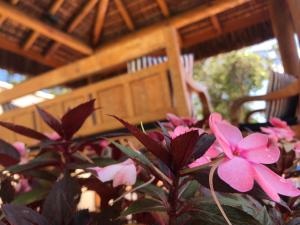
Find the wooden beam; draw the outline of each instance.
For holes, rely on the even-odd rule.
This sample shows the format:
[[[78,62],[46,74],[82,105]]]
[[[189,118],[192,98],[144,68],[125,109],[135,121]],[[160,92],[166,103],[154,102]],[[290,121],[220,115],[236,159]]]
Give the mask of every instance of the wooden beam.
[[[39,33],[37,31],[33,31],[30,35],[26,40],[24,43],[23,48],[24,50],[28,50],[33,44],[39,36]],[[53,4],[51,6],[49,10],[49,14],[53,15],[57,14],[56,13],[59,9],[62,4],[63,4],[64,0],[55,0]]]
[[[93,49],[91,47],[75,38],[49,25],[45,23],[40,21],[33,17],[18,10],[13,7],[2,1],[0,1],[0,14],[9,18],[17,22],[38,32],[43,35],[47,36],[49,38],[66,45],[67,46],[84,54],[91,54],[93,53]]]
[[[248,27],[256,24],[262,22],[270,20],[269,11],[267,10],[260,10],[262,11],[257,11],[252,14],[251,15],[247,14],[243,17],[242,17],[237,20],[233,19],[235,20],[228,21],[223,24],[222,25],[222,31],[221,33],[217,33],[214,28],[209,28],[205,30],[202,30],[198,32],[192,32],[192,34],[188,35],[184,35],[182,43],[183,43],[183,48],[188,48],[202,42],[215,38],[219,37],[221,35],[236,31],[245,27]]]
[[[300,78],[300,71],[299,58],[296,44],[294,36],[294,29],[292,20],[286,1],[270,0],[269,1],[270,13],[271,17],[272,25],[274,33],[277,39],[281,57],[285,72]]]
[[[84,6],[80,12],[74,19],[70,24],[67,29],[67,32],[70,33],[74,31],[75,29],[81,22],[91,11],[94,7],[98,1],[99,0],[89,0]]]
[[[216,15],[215,15],[211,17],[210,18],[212,23],[217,32],[218,33],[222,33],[222,28],[220,23]]]
[[[288,0],[287,2],[289,6],[289,10],[290,10],[293,22],[294,27],[298,37],[299,43],[300,45],[300,2],[297,0]]]
[[[168,59],[168,63],[171,74],[171,78],[173,87],[173,91],[174,99],[176,99],[175,106],[177,110],[177,114],[181,116],[191,116],[191,107],[190,101],[188,95],[183,66],[181,62],[181,56],[179,43],[177,31],[174,27],[165,28],[165,29],[165,37],[166,51]]]
[[[133,31],[134,29],[135,31],[135,26],[123,2],[121,1],[123,0],[114,0],[115,3],[118,10],[126,24],[129,29]]]
[[[92,41],[94,45],[97,45],[100,39],[104,24],[105,20],[105,15],[106,15],[109,3],[109,0],[101,0],[98,4],[97,13],[95,22],[94,26],[93,35]]]
[[[244,3],[248,2],[250,0],[224,0],[220,1],[215,1],[215,3],[210,5],[202,6],[196,8],[179,16],[172,18],[170,22],[171,25],[178,29],[183,27],[189,24],[191,24],[206,18],[210,17],[227,10],[231,8],[233,8]]]
[[[101,48],[93,55],[46,73],[42,74],[22,83],[18,84],[14,88],[7,91],[1,92],[0,99],[0,104],[45,88],[48,88],[87,77],[100,71],[104,71],[127,61],[164,48],[164,34],[162,29],[146,29],[135,34],[125,37],[118,41],[112,43]]]
[[[67,29],[67,33],[72,33],[75,29],[80,23],[90,12],[93,8],[97,2],[99,0],[89,0],[84,6],[80,12],[81,13],[77,14],[70,24],[68,25]],[[54,43],[54,44],[50,46],[46,54],[45,53],[46,58],[48,58],[60,47],[60,43]]]
[[[20,55],[37,62],[44,65],[54,68],[64,65],[63,63],[52,58],[50,58],[46,60],[45,58],[41,57],[41,55],[32,51],[26,51],[19,46],[18,44],[11,42],[6,39],[2,37],[0,37],[0,49],[1,49]]]
[[[162,14],[166,17],[169,17],[170,16],[170,12],[166,2],[165,0],[156,0],[158,5],[161,10]]]

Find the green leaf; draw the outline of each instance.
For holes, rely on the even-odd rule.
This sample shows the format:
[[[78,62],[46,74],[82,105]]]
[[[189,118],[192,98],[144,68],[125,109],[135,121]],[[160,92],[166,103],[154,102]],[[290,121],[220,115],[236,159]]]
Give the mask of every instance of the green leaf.
[[[194,197],[196,192],[199,190],[200,184],[196,181],[191,181],[191,183],[190,181],[186,187],[185,187],[183,192],[181,196],[182,197],[186,199],[188,199]]]
[[[157,186],[152,184],[148,184],[148,185],[144,187],[137,190],[136,192],[139,192],[150,196],[154,198],[157,197],[164,202],[168,201],[167,200],[167,196],[165,191],[161,188],[157,187]],[[139,186],[145,182],[138,181],[135,186]]]
[[[42,167],[50,165],[52,165],[58,162],[56,158],[50,157],[54,155],[50,153],[46,153],[37,157],[25,164],[15,165],[4,169],[9,171],[12,173],[21,173],[25,171],[34,169],[38,167]]]
[[[162,206],[160,202],[150,199],[142,199],[132,203],[126,210],[122,212],[121,217],[124,217],[131,214],[134,214],[146,212],[161,211],[165,211],[166,209]]]
[[[122,145],[114,141],[112,143],[118,148],[125,154],[129,157],[133,159],[138,161],[147,166],[151,166],[152,165],[151,161],[142,154],[136,151],[132,150],[132,149]]]
[[[20,205],[27,205],[33,203],[37,201],[39,201],[45,198],[45,197],[49,191],[48,189],[44,189],[38,188],[40,189],[34,189],[28,192],[25,192],[17,196],[12,202],[12,203]]]

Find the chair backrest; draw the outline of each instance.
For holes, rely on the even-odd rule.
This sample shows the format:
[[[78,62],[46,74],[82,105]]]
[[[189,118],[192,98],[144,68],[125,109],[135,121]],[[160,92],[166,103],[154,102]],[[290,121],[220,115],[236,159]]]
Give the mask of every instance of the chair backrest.
[[[287,119],[294,118],[296,117],[296,113],[298,102],[298,96],[294,96],[289,98],[271,101],[268,101],[266,107],[266,116],[268,120],[272,117],[277,117],[283,119]],[[268,93],[281,89],[294,82],[295,82],[296,78],[293,76],[285,73],[271,72],[267,91]]]
[[[152,57],[150,56],[144,56],[146,57],[141,57],[131,61],[127,63],[127,72],[130,73],[136,72],[143,69],[150,67],[153,65],[156,65],[162,63],[167,62],[168,58],[165,56]],[[192,78],[194,62],[194,55],[192,54],[185,54],[181,56],[181,62],[182,62],[185,73],[185,75],[187,79],[191,79]]]

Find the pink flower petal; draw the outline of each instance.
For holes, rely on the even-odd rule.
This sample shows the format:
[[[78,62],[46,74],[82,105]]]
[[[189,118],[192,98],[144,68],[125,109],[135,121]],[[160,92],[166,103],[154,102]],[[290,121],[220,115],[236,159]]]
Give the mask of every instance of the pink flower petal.
[[[278,147],[275,143],[272,143],[270,146],[262,147],[254,149],[243,151],[241,152],[240,156],[246,158],[247,160],[255,163],[272,164],[278,161],[278,160],[280,156],[280,151]]]
[[[275,127],[283,128],[287,128],[288,126],[286,122],[281,120],[281,119],[274,117],[270,119],[270,123]]]
[[[183,134],[187,133],[191,131],[198,130],[199,135],[200,135],[205,132],[202,129],[198,128],[191,128],[184,126],[178,126],[174,129],[173,133],[172,131],[169,133],[172,139],[174,139],[179,136]]]
[[[132,165],[128,165],[123,167],[121,171],[120,169],[115,176],[113,180],[113,187],[115,187],[121,185],[133,185],[135,184],[137,175],[136,168],[133,163]]]
[[[285,179],[281,177],[265,166],[258,164],[253,164],[253,166],[255,173],[254,177],[257,182],[268,195],[271,199],[277,202],[281,201],[280,200],[278,193],[283,195],[290,196],[294,197],[300,195],[300,192],[294,185],[290,180]]]
[[[265,148],[268,144],[269,139],[268,136],[260,133],[253,133],[242,139],[238,144],[238,148],[241,150],[249,150],[259,148]]]
[[[231,159],[229,159],[222,161],[218,168],[218,174],[221,179],[228,184],[233,188],[241,192],[245,192],[250,191],[253,187],[254,183],[254,179],[253,170],[251,164],[246,160],[242,158],[238,157],[234,157]]]
[[[212,113],[209,120],[210,127],[212,131],[216,137],[217,140],[227,157],[232,158],[233,156],[232,151],[243,138],[241,133],[240,130],[227,122],[222,120],[222,118],[220,114],[216,113]]]
[[[190,165],[189,163],[189,168],[191,168],[203,165],[208,163],[212,161],[210,160],[218,156],[221,152],[222,151],[219,151],[220,148],[216,142],[205,152],[205,154],[203,156],[197,159],[193,162]]]
[[[13,143],[13,145],[19,153],[21,157],[23,157],[27,155],[27,151],[24,143],[22,142],[17,142]]]
[[[90,168],[88,169],[93,170],[97,173],[97,177],[100,181],[104,182],[108,181],[113,180],[116,175],[118,172],[118,171],[122,170],[123,166],[119,164],[113,164],[115,165],[110,165],[103,168],[99,167]]]

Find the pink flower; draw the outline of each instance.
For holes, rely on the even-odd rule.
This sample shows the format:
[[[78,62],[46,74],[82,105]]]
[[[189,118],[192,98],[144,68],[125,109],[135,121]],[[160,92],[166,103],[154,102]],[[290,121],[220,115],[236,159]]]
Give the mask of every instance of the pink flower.
[[[210,117],[210,127],[214,134],[220,146],[225,154],[225,159],[220,164],[218,168],[218,174],[221,179],[235,189],[241,192],[245,192],[250,191],[253,187],[255,180],[272,200],[279,202],[280,198],[278,194],[289,196],[298,196],[300,192],[292,183],[292,182],[281,177],[265,166],[260,163],[271,164],[276,162],[279,158],[280,152],[277,146],[270,142],[268,136],[260,133],[254,133],[244,138],[242,136],[240,130],[222,119],[221,115],[217,113],[213,113]]]
[[[183,134],[187,133],[191,131],[198,130],[199,135],[203,134],[205,132],[202,129],[198,128],[191,128],[184,126],[177,126],[174,130],[169,132],[170,135],[172,139],[174,139],[179,136]]]
[[[262,127],[261,130],[262,131],[270,136],[274,141],[278,142],[278,140],[283,139],[287,139],[285,140],[290,141],[294,138],[295,134],[293,130],[288,126],[286,122],[281,120],[277,118],[272,118],[271,117],[270,122],[273,126],[274,127]]]
[[[136,180],[137,174],[136,168],[133,161],[131,159],[127,159],[127,160],[121,163],[110,165],[103,168],[99,167],[90,168],[90,170],[95,171],[97,177],[100,181],[105,182],[112,180],[113,180],[113,187],[116,187],[120,185],[131,185],[135,184]]]
[[[15,142],[13,145],[19,153],[20,155],[20,160],[19,164],[25,164],[27,163],[29,159],[28,160],[28,155],[26,147],[24,143],[20,142]]]
[[[61,139],[60,135],[56,132],[51,132],[53,133],[44,133],[50,140],[55,141]]]
[[[28,181],[28,179],[21,177],[19,181],[14,188],[15,188],[15,190],[17,193],[22,192],[28,192],[32,190],[32,189]]]
[[[173,128],[179,126],[188,126],[188,127],[192,126],[197,123],[197,119],[196,118],[184,117],[179,117],[171,113],[168,113],[167,116],[167,120],[170,122],[166,124],[168,126],[166,127]]]

